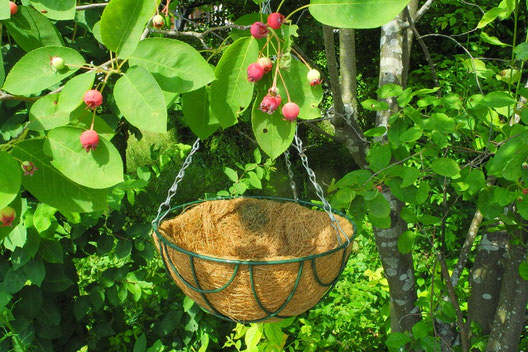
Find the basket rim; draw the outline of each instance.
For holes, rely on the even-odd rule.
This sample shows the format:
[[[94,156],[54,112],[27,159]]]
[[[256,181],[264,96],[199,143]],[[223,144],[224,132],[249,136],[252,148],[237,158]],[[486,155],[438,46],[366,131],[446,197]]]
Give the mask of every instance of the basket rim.
[[[219,197],[198,200],[175,206],[160,214],[152,223],[152,227],[159,240],[173,249],[185,254],[201,259],[224,264],[249,265],[265,265],[284,264],[300,262],[308,260],[312,260],[332,254],[348,247],[351,243],[351,239],[356,235],[357,227],[355,222],[343,212],[332,210],[332,214],[336,214],[346,219],[353,226],[353,232],[350,237],[343,232],[347,240],[337,247],[322,253],[314,254],[302,257],[278,260],[242,260],[222,258],[198,253],[184,249],[168,240],[159,230],[159,225],[166,215],[176,210],[184,208],[191,205],[203,203],[208,201],[223,200],[229,200],[242,198],[253,199],[261,199],[288,202],[295,202],[307,207],[316,207],[324,210],[323,206],[316,203],[288,198],[268,196],[253,196],[244,195],[240,196]]]

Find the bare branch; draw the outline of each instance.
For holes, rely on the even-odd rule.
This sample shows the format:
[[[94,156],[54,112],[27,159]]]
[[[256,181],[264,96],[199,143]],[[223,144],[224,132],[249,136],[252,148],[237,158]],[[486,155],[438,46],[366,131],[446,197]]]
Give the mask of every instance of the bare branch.
[[[93,3],[95,4],[91,4],[78,6],[76,8],[77,11],[81,11],[93,9],[102,8],[106,7],[109,4],[107,3]]]
[[[456,286],[463,270],[467,262],[468,257],[472,247],[478,233],[478,230],[483,219],[482,213],[478,209],[475,213],[470,226],[468,232],[466,239],[460,252],[458,261],[457,261],[455,269],[453,271],[450,279],[452,286]]]
[[[12,100],[23,101],[34,102],[40,98],[36,97],[29,97],[12,95],[2,91],[0,91],[0,101],[7,100]]]
[[[204,39],[206,35],[216,31],[219,31],[229,29],[233,29],[246,30],[250,28],[250,26],[245,26],[237,25],[231,24],[233,25],[228,25],[216,27],[213,27],[203,32],[186,31],[166,30],[153,30],[153,32],[160,33],[170,37],[176,37],[187,36],[194,37],[198,39]]]
[[[430,8],[431,7],[434,0],[427,0],[425,4],[417,11],[413,19],[410,19],[415,22],[415,23],[419,21],[421,18]]]

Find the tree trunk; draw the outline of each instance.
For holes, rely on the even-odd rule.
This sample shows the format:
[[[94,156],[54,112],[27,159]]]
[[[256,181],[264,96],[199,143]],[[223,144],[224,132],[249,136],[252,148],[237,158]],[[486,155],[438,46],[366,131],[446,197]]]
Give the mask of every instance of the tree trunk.
[[[506,247],[508,243],[509,235],[502,231],[483,235],[482,239],[479,245],[474,263],[472,268],[470,281],[471,287],[471,294],[468,301],[468,328],[473,322],[477,323],[481,330],[481,335],[489,335],[491,328],[491,324],[496,311],[504,272]]]
[[[528,301],[528,281],[520,277],[519,270],[519,264],[525,260],[527,253],[526,247],[528,234],[524,233],[521,243],[515,244],[510,243],[507,250],[506,265],[496,312],[493,322],[493,326],[489,338],[486,352],[512,352],[517,351],[526,316],[526,309]]]

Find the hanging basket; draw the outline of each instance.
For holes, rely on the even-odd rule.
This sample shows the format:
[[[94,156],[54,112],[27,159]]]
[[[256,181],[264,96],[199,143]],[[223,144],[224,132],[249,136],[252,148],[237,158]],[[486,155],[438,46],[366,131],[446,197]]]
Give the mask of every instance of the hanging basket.
[[[238,322],[270,322],[300,314],[309,309],[325,296],[335,284],[345,265],[349,255],[351,239],[355,232],[355,224],[343,214],[326,213],[321,205],[288,199],[269,197],[237,197],[193,202],[172,208],[153,222],[154,240],[166,267],[173,279],[183,292],[210,313],[222,318]],[[176,217],[162,222],[165,215]]]

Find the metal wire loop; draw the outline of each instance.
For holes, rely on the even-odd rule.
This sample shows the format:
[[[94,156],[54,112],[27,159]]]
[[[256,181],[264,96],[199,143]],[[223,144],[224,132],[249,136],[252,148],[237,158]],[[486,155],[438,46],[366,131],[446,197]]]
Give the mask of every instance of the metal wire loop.
[[[296,189],[296,185],[294,179],[294,175],[291,167],[290,154],[288,149],[284,153],[285,164],[286,164],[288,175],[290,182],[290,184],[295,202],[298,202],[298,198]]]
[[[175,194],[176,194],[179,183],[180,183],[185,175],[185,170],[188,168],[192,161],[193,156],[200,147],[200,138],[197,138],[193,145],[191,150],[185,159],[183,164],[177,175],[173,184],[169,190],[167,196],[166,200],[159,206],[156,218],[152,222],[153,225],[162,220],[166,216],[169,211],[171,207],[170,203]],[[167,207],[167,211],[161,216],[164,207]]]

